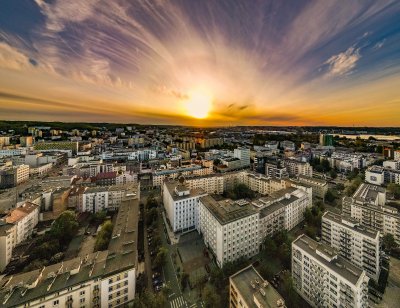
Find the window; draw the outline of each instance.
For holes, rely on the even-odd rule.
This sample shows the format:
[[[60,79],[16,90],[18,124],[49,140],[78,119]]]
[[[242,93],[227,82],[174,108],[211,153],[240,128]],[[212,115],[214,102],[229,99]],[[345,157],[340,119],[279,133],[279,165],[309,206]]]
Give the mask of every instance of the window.
[[[55,306],[59,304],[59,300],[55,300],[54,302],[53,300],[53,306]]]
[[[81,298],[80,301],[80,303],[84,303],[85,302],[85,298]]]

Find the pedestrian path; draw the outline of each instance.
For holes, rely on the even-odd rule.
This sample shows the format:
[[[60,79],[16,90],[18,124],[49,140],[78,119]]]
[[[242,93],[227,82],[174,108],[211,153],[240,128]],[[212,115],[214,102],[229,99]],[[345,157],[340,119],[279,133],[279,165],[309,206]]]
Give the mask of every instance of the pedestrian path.
[[[173,308],[184,308],[182,307],[188,308],[188,307],[187,303],[183,297],[184,296],[180,296],[174,299],[170,302],[170,307]]]

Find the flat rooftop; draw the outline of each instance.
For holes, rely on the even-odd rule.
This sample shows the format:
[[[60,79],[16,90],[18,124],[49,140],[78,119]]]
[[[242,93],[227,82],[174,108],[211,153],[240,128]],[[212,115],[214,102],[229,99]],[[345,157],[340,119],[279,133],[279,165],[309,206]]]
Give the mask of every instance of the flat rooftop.
[[[353,198],[357,200],[357,201],[371,203],[371,202],[375,203],[379,196],[379,194],[384,194],[386,193],[386,189],[382,187],[375,185],[366,183],[362,183],[353,195]]]
[[[190,189],[183,183],[179,182],[179,180],[173,180],[167,179],[164,183],[164,184],[167,188],[169,193],[174,201],[185,200],[183,199],[192,198],[197,196],[201,196],[205,194],[206,194],[204,190],[200,188]],[[185,194],[181,196],[179,196],[175,191],[175,189],[182,192],[187,191],[189,191],[189,194]]]
[[[284,303],[282,296],[275,290],[271,284],[267,282],[264,285],[264,280],[258,272],[254,269],[255,268],[251,265],[230,276],[230,281],[235,287],[239,292],[248,307],[260,307],[256,304],[254,299],[256,299],[258,303],[262,305],[261,307],[277,307],[278,300],[280,300]],[[264,291],[264,294],[260,293]]]
[[[220,201],[215,200],[212,196],[207,195],[200,198],[201,203],[208,209],[219,222],[222,225],[224,225],[243,218],[256,214],[257,212],[251,204],[247,203],[244,205],[240,205],[231,199],[227,199]]]
[[[363,271],[351,263],[335,253],[337,252],[331,247],[325,244],[316,241],[303,234],[296,239],[292,244],[292,245],[296,246],[310,255],[314,258],[321,264],[325,267],[333,271],[351,283],[351,284],[356,285],[362,275]],[[317,251],[333,259],[329,261],[317,253]]]
[[[357,232],[373,239],[375,239],[378,235],[378,231],[372,229],[364,226],[360,225],[358,221],[348,216],[338,214],[328,211],[327,211],[323,214],[322,219],[326,219],[334,222],[348,229],[351,229]],[[345,221],[349,223],[347,223],[343,222]]]

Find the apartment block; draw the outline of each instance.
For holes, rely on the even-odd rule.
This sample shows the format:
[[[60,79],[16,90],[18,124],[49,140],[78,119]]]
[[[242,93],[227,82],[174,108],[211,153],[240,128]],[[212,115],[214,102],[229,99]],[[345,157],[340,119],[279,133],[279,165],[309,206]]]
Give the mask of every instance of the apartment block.
[[[325,244],[317,242],[305,235],[300,235],[292,244],[292,273],[293,283],[296,290],[312,307],[351,307],[364,308],[368,307],[368,283],[369,279],[364,270],[360,269],[344,258],[337,254],[336,250]]]
[[[78,211],[95,213],[104,210],[117,210],[124,198],[128,195],[138,195],[141,189],[135,184],[128,184],[126,185],[115,185],[107,187],[87,187],[82,194],[82,205],[81,209],[77,208]],[[73,195],[72,195],[72,198],[79,198]]]
[[[259,219],[259,230],[260,242],[262,242],[265,237],[270,236],[279,231],[284,230],[291,230],[302,221],[304,220],[304,211],[312,206],[312,200],[309,195],[304,189],[293,187],[288,187],[290,188],[283,189],[276,192],[267,197],[260,198],[253,202],[252,203],[258,210],[260,214]]]
[[[251,257],[258,253],[259,249],[259,242],[258,225],[259,213],[249,204],[243,200],[234,201],[230,200],[217,201],[212,197],[208,195],[200,198],[199,207],[199,221],[197,230],[203,237],[205,244],[214,252],[218,266],[222,267],[227,262],[234,261],[241,257]]]
[[[176,232],[185,231],[197,228],[199,211],[199,198],[206,195],[203,189],[199,188],[191,189],[186,185],[184,178],[180,177],[179,180],[165,180],[163,187],[163,201],[166,212],[173,231]]]
[[[12,256],[13,248],[15,247],[16,243],[16,225],[13,224],[0,221],[0,272],[2,272],[11,260]]]
[[[33,271],[0,278],[0,307],[33,307],[44,308],[65,307],[69,308],[78,307],[91,307],[95,308],[106,307],[124,307],[133,302],[135,295],[137,268],[137,232],[139,212],[139,199],[135,196],[127,196],[120,207],[117,215],[108,249],[47,266]]]
[[[350,217],[340,215],[327,211],[322,217],[322,241],[328,245],[336,249],[341,256],[360,268],[364,269],[367,275],[372,279],[378,282],[381,268],[381,239],[380,232],[363,226],[358,222]]]
[[[304,162],[293,159],[285,159],[284,161],[283,159],[283,164],[286,168],[289,175],[291,176],[295,176],[297,177],[301,175],[305,176],[312,177],[313,173],[313,169],[311,165],[307,162]]]
[[[298,176],[298,181],[303,184],[306,184],[312,187],[312,190],[313,196],[318,197],[323,199],[325,196],[328,190],[328,185],[327,181],[315,178],[302,175]]]
[[[282,297],[273,286],[260,275],[252,265],[250,265],[229,277],[229,308],[235,308],[244,307],[248,308],[253,307],[273,307],[282,308],[286,307]]]
[[[16,245],[27,239],[33,232],[33,230],[36,226],[39,220],[39,212],[40,208],[39,205],[26,201],[23,205],[18,207],[14,209],[3,219],[6,223],[10,224],[14,224],[16,227],[16,234],[15,243]]]
[[[342,203],[342,210],[343,214],[350,216],[363,225],[378,231],[383,235],[390,233],[394,236],[395,240],[400,244],[400,214],[396,208],[386,205],[386,192],[385,188],[375,185],[363,183],[358,188],[352,197],[344,197]]]

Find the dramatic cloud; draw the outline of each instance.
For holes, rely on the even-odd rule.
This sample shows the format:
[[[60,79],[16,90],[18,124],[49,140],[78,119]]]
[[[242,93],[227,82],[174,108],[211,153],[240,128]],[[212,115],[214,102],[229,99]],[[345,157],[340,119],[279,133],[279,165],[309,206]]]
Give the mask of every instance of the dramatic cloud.
[[[274,0],[244,1],[240,0],[200,1],[170,0],[161,1],[139,0],[120,0],[116,1],[96,0],[77,1],[71,0],[37,0],[33,1],[5,1],[0,4],[0,91],[20,94],[21,98],[1,97],[2,102],[13,101],[6,111],[0,104],[0,112],[3,118],[11,117],[13,109],[17,113],[28,104],[24,97],[54,101],[54,107],[37,104],[38,108],[58,108],[60,119],[67,120],[71,111],[83,109],[87,119],[108,117],[109,122],[129,119],[142,122],[192,124],[194,120],[198,125],[259,123],[306,124],[312,119],[321,117],[320,109],[333,112],[332,106],[324,100],[323,106],[316,95],[332,100],[335,93],[347,93],[340,103],[349,113],[353,113],[351,89],[362,84],[369,87],[383,78],[399,79],[400,59],[398,16],[400,12],[400,3],[396,1],[352,1],[347,3],[301,0],[292,3]],[[195,120],[185,115],[185,105],[192,91],[206,91],[212,99],[212,109],[207,120]],[[377,92],[374,96],[376,102],[385,103],[389,98]],[[389,88],[386,93],[392,93],[391,100],[397,99],[395,88]],[[323,123],[334,124],[341,119],[323,119]]]
[[[339,76],[351,73],[355,67],[358,61],[361,57],[358,49],[353,48],[355,47],[351,47],[344,52],[337,55],[335,55],[328,59],[325,63],[329,65],[328,74],[330,76]]]

